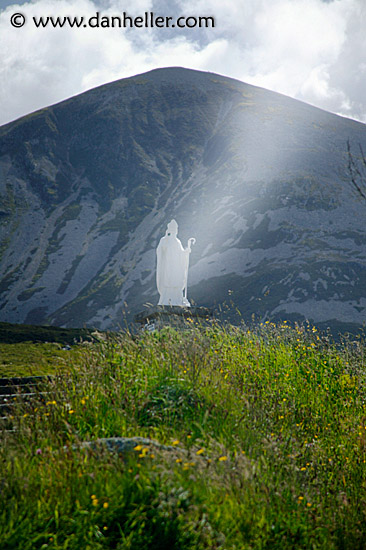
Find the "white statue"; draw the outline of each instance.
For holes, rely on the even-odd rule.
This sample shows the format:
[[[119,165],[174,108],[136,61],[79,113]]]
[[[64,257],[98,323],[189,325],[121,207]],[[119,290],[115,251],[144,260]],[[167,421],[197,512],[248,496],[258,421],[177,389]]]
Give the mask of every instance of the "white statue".
[[[190,307],[190,303],[187,299],[187,282],[189,262],[189,255],[191,251],[191,245],[195,243],[195,239],[191,237],[188,241],[188,245],[186,249],[183,248],[181,241],[177,238],[178,226],[177,222],[173,219],[167,226],[166,235],[161,238],[156,251],[157,255],[157,287],[160,295],[160,299],[157,305],[165,305],[186,307]]]

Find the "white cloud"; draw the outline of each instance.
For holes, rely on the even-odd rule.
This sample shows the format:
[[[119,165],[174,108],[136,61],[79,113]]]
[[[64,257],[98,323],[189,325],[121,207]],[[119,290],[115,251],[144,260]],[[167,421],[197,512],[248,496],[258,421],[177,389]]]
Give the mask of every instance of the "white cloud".
[[[224,3],[218,0],[191,0],[190,9],[213,11],[221,23],[215,31],[217,35],[229,37],[229,51],[235,52],[235,63],[230,62],[224,74],[232,75],[244,81],[283,93],[344,115],[366,120],[366,103],[362,106],[351,100],[353,83],[345,81],[344,74],[352,68],[360,73],[359,68],[365,58],[365,45],[363,24],[365,20],[365,9],[362,4],[363,0],[333,0],[326,2],[322,0],[249,0],[245,2],[230,0]],[[348,55],[347,63],[340,63],[349,47],[354,55]],[[366,84],[363,72],[360,78],[360,87]],[[360,30],[359,36],[354,31],[354,25]],[[343,68],[335,75],[339,67],[344,64],[348,66]]]
[[[101,84],[157,67],[177,65],[216,72],[289,95],[329,110],[366,121],[366,99],[364,95],[366,76],[366,49],[363,25],[366,13],[363,0],[226,0],[176,0],[173,5],[167,0],[134,0],[133,4],[122,0],[34,0],[20,6],[10,5],[0,13],[0,124],[37,109],[56,102]],[[132,15],[139,15],[149,10],[161,15],[194,15],[215,16],[216,25],[215,29],[136,29],[132,30],[83,28],[37,29],[31,23],[31,16],[63,15],[92,16],[97,10],[106,15],[118,15],[125,11]],[[9,16],[16,12],[25,13],[28,23],[21,29],[11,28]]]

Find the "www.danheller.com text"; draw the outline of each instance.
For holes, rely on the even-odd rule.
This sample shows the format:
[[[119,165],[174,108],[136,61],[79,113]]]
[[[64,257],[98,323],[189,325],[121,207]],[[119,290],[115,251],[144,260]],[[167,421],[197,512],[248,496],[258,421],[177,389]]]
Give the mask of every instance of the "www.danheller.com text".
[[[37,28],[44,28],[48,27],[59,28],[65,27],[76,28],[177,28],[215,28],[215,18],[211,16],[194,16],[196,15],[174,17],[157,15],[152,12],[146,12],[142,15],[138,16],[132,16],[125,12],[120,15],[111,16],[102,14],[98,11],[94,15],[89,17],[81,16],[33,16],[28,19],[24,13],[17,12],[13,14],[10,19],[11,25],[16,28],[22,27],[29,21]]]

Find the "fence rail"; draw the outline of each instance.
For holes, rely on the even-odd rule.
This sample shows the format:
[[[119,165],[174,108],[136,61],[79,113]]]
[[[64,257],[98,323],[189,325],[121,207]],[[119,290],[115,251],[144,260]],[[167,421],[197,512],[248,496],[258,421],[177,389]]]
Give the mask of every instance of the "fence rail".
[[[45,383],[50,381],[53,378],[50,376],[35,376],[31,377],[22,377],[0,378],[0,426],[6,430],[13,429],[13,418],[16,413],[16,406],[20,403],[30,402],[34,399],[41,400],[45,400],[50,393],[46,391],[42,391],[42,387]]]

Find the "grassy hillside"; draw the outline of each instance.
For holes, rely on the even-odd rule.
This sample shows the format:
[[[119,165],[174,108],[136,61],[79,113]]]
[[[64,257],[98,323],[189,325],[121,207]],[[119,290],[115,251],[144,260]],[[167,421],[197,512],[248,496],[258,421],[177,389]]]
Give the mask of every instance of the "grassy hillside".
[[[60,344],[74,344],[83,340],[93,340],[93,331],[89,329],[69,329],[51,326],[41,326],[22,324],[16,324],[0,322],[0,343],[5,343],[10,344],[22,342],[30,342],[39,343],[56,342]]]
[[[336,346],[319,337],[315,328],[289,328],[286,323],[280,326],[266,324],[254,330],[216,327],[178,332],[169,329],[135,338],[126,333],[92,345],[68,376],[57,377],[50,384],[49,401],[16,406],[15,431],[1,433],[0,460],[0,549],[21,549],[177,549],[340,549],[359,550],[366,548],[366,398],[365,345],[359,340]],[[118,436],[148,438],[162,445],[132,440],[131,450],[118,454],[109,452],[105,446],[85,447],[82,442]]]
[[[71,365],[75,366],[81,362],[92,341],[96,341],[98,334],[89,329],[67,329],[56,327],[5,323],[0,322],[0,377],[25,376],[32,376],[54,374],[68,369]]]
[[[78,345],[69,349],[57,343],[40,343],[23,342],[15,344],[0,343],[0,378],[10,377],[27,376],[52,375],[57,372],[61,372],[83,361],[83,356],[88,353],[86,346]]]

